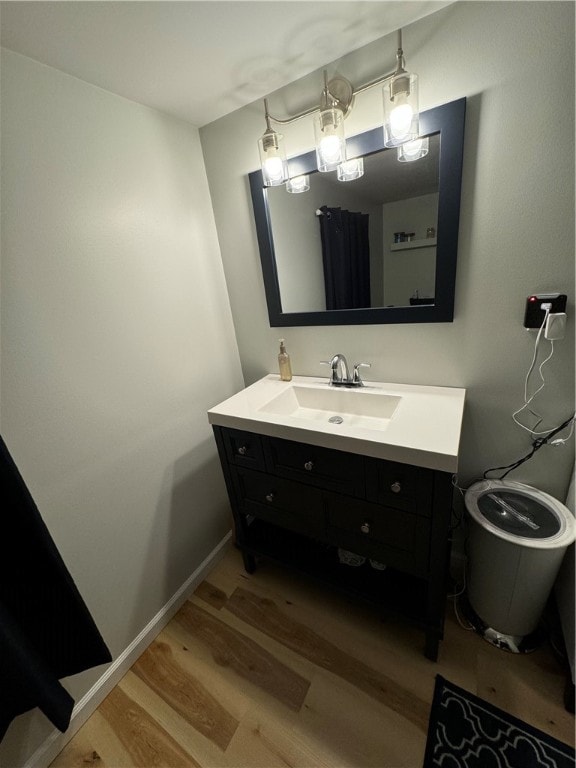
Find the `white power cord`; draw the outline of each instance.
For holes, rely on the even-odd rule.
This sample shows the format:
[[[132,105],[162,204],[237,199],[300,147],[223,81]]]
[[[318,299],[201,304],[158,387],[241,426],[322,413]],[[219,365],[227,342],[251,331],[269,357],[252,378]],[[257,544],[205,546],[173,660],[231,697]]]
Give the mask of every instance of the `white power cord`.
[[[552,430],[536,431],[536,427],[538,427],[542,421],[542,416],[538,413],[529,407],[533,400],[545,388],[545,380],[543,374],[543,369],[546,363],[552,358],[554,351],[554,341],[550,339],[550,354],[538,365],[538,372],[541,382],[540,386],[530,395],[528,393],[530,377],[535,366],[538,355],[540,341],[552,306],[550,303],[543,303],[541,307],[545,313],[544,318],[536,336],[533,357],[529,368],[525,378],[524,389],[524,402],[522,406],[511,415],[515,423],[534,437],[547,434]],[[517,417],[521,413],[526,409],[533,415],[536,420],[535,426],[531,428],[522,423]]]

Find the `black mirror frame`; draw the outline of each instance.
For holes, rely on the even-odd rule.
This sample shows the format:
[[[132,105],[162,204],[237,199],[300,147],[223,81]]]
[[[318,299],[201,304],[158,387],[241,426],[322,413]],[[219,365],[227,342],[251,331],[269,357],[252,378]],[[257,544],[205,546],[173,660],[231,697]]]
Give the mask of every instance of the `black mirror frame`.
[[[260,170],[249,173],[249,179],[269,317],[270,327],[404,323],[453,322],[460,205],[466,99],[463,98],[420,113],[421,136],[440,133],[439,195],[435,295],[435,305],[314,311],[286,313],[282,311],[267,193]],[[384,149],[382,128],[377,128],[347,139],[350,156],[364,156]],[[316,171],[315,151],[288,160],[290,177]]]

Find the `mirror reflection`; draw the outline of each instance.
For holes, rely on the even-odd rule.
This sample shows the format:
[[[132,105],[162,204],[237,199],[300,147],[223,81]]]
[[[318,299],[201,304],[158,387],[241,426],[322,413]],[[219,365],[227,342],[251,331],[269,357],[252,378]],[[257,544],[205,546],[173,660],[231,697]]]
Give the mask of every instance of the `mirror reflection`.
[[[396,149],[385,149],[364,157],[364,176],[347,182],[338,181],[336,174],[314,172],[309,175],[310,190],[300,194],[288,194],[283,186],[266,189],[274,244],[282,312],[302,312],[434,304],[436,269],[436,235],[438,226],[439,159],[440,137],[436,134],[429,137],[429,153],[415,162],[399,162]]]

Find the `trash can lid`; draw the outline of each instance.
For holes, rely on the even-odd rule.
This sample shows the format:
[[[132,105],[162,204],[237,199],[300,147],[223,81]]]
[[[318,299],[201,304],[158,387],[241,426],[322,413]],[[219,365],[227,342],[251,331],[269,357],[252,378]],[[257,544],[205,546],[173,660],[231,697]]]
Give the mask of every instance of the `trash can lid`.
[[[495,480],[485,480],[474,484],[466,491],[465,501],[468,512],[478,523],[498,537],[533,548],[559,548],[567,546],[576,538],[576,525],[574,517],[564,505],[549,495],[530,486],[511,481]]]

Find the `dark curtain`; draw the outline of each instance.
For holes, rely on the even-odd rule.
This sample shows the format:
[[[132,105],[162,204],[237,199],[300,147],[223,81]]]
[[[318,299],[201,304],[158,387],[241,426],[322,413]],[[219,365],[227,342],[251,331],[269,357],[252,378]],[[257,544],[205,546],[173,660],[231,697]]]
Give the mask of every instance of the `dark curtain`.
[[[14,717],[37,706],[62,732],[68,727],[74,701],[58,680],[111,660],[111,656],[57,549],[23,480],[4,442],[0,436],[0,485],[2,496],[0,519],[0,741]]]
[[[319,209],[322,213],[319,218],[320,222],[326,299],[326,310],[370,307],[370,258],[368,228],[369,214],[352,212],[339,208],[323,206]]]

